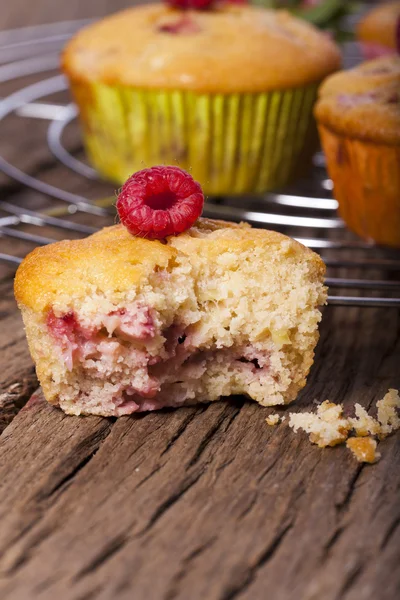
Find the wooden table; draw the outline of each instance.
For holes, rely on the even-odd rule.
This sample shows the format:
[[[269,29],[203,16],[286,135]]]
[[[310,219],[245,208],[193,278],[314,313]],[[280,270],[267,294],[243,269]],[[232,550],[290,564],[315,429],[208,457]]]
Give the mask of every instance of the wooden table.
[[[199,407],[114,419],[68,417],[43,401],[37,383],[12,291],[13,270],[2,266],[0,285],[1,330],[0,417],[0,589],[0,600],[60,599],[209,600],[370,600],[393,600],[400,597],[400,468],[400,436],[392,436],[380,444],[382,460],[372,467],[357,463],[344,447],[322,450],[310,444],[305,435],[295,435],[286,424],[268,428],[264,418],[271,412],[240,398]],[[397,309],[367,309],[327,307],[324,314],[316,360],[307,386],[296,405],[296,410],[312,409],[314,399],[341,402],[350,410],[356,401],[368,408],[391,387],[400,388],[400,321]],[[2,1],[1,24],[5,28],[64,19],[102,15],[130,2],[120,0]],[[2,129],[1,152],[15,157],[29,172],[54,182],[60,178],[60,168],[37,141],[41,124],[22,125],[11,119]],[[39,196],[0,176],[1,198],[40,207]],[[9,241],[9,250],[24,254],[23,244]],[[69,188],[78,192],[80,183],[70,175]]]

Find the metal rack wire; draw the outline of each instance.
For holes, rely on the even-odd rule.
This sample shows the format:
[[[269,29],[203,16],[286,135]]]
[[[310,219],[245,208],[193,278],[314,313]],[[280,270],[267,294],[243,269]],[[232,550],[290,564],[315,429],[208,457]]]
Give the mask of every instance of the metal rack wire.
[[[325,172],[323,157],[317,154],[312,176],[291,189],[257,198],[211,198],[205,205],[205,215],[217,218],[248,221],[259,227],[275,228],[289,234],[321,254],[328,267],[327,283],[330,288],[329,304],[371,307],[400,307],[400,252],[379,249],[350,235],[336,214],[337,202],[330,195],[332,185]],[[87,180],[100,184],[96,171],[69,151],[63,142],[64,133],[77,117],[76,107],[70,103],[55,103],[50,100],[53,95],[67,90],[67,81],[58,73],[47,76],[58,68],[59,52],[65,41],[87,21],[73,21],[9,31],[0,33],[0,83],[18,82],[17,89],[0,101],[0,129],[11,114],[21,119],[46,119],[49,123],[45,139],[37,141],[47,145],[51,153],[64,168]],[[0,169],[13,180],[48,198],[47,206],[39,211],[30,209],[22,202],[16,204],[0,200],[0,261],[15,267],[22,260],[16,253],[2,252],[1,239],[11,238],[25,242],[32,247],[50,243],[58,238],[43,232],[62,230],[64,237],[92,234],[106,221],[113,222],[114,214],[110,204],[94,202],[85,197],[48,183],[25,172],[0,155]],[[68,218],[72,214],[91,215],[91,225]],[[354,60],[354,47],[348,46],[346,57],[346,64]],[[363,273],[362,277],[352,277],[353,270]],[[36,80],[26,85],[26,76]],[[58,208],[56,216],[53,209],[56,204]],[[31,226],[26,232],[25,225]]]

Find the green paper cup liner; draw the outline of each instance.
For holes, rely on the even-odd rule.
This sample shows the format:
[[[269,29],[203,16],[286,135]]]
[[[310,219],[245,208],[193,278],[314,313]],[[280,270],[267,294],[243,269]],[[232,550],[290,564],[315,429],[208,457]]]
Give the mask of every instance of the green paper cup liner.
[[[93,165],[105,177],[118,184],[123,183],[134,171],[160,164],[175,164],[190,172],[208,194],[231,194],[258,193],[282,186],[310,164],[311,157],[316,145],[316,130],[312,114],[318,85],[275,92],[247,94],[199,94],[188,91],[152,91],[94,83],[74,83],[72,87],[80,111],[86,148]]]

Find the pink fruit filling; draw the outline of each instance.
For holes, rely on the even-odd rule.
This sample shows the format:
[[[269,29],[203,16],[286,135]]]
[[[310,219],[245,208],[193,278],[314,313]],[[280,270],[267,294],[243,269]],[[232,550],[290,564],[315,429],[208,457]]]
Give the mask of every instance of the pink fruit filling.
[[[239,378],[248,385],[254,382],[261,382],[266,378],[271,377],[269,358],[265,353],[259,353],[250,347],[240,349],[236,348],[217,350],[198,350],[190,353],[182,347],[175,356],[159,363],[155,369],[149,369],[159,384],[157,393],[152,397],[145,398],[143,393],[134,393],[129,389],[122,390],[119,398],[115,400],[116,410],[118,415],[157,410],[162,408],[178,406],[190,400],[188,390],[205,376],[206,372],[218,363],[227,366],[233,377]]]
[[[61,350],[63,358],[68,370],[71,371],[76,361],[82,361],[97,353],[114,360],[121,344],[110,337],[116,333],[121,340],[131,341],[152,339],[155,334],[155,324],[150,308],[138,304],[130,311],[124,309],[113,311],[103,317],[101,327],[86,328],[79,322],[75,313],[71,311],[57,318],[52,308],[48,313],[46,323],[49,330]]]
[[[342,94],[338,95],[338,102],[344,107],[348,108],[352,108],[361,105],[367,104],[373,102],[377,96],[372,92],[367,92],[360,94]]]
[[[57,342],[62,351],[63,357],[68,370],[72,370],[74,357],[91,340],[93,333],[92,331],[82,327],[78,322],[75,313],[71,311],[58,318],[51,308],[47,316],[46,324],[51,334]]]
[[[153,318],[149,307],[137,306],[133,312],[125,309],[121,309],[113,311],[103,318],[103,323],[109,334],[117,333],[122,338],[129,340],[145,340],[154,337],[155,333],[155,327]]]
[[[82,326],[76,314],[71,311],[57,318],[53,310],[49,311],[46,324],[61,353],[61,357],[69,371],[74,373],[83,384],[78,401],[82,406],[94,400],[92,388],[101,389],[101,402],[107,405],[107,414],[121,415],[157,409],[167,406],[175,406],[190,399],[190,388],[218,364],[227,368],[233,380],[237,379],[248,384],[261,381],[265,377],[271,377],[269,354],[250,345],[218,349],[200,349],[194,345],[196,337],[190,329],[176,323],[161,332],[156,325],[155,315],[152,309],[138,303],[130,308],[113,311],[103,317],[99,325],[90,328]]]

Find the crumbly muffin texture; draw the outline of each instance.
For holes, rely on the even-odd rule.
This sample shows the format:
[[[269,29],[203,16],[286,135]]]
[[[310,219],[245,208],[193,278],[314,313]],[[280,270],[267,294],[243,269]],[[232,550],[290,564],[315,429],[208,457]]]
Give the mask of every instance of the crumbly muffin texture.
[[[16,298],[21,309],[30,349],[45,396],[49,402],[60,406],[66,413],[117,416],[169,406],[211,401],[233,394],[244,394],[265,406],[283,404],[292,401],[306,382],[318,336],[317,326],[321,316],[318,306],[325,303],[324,264],[316,254],[283,235],[242,225],[200,219],[190,230],[163,243],[133,237],[119,224],[82,240],[61,242],[34,250],[18,269],[15,285]]]
[[[369,436],[367,437],[355,437],[349,438],[346,442],[346,446],[352,453],[358,462],[375,463],[381,458],[381,454],[377,450],[377,444],[376,440]]]

